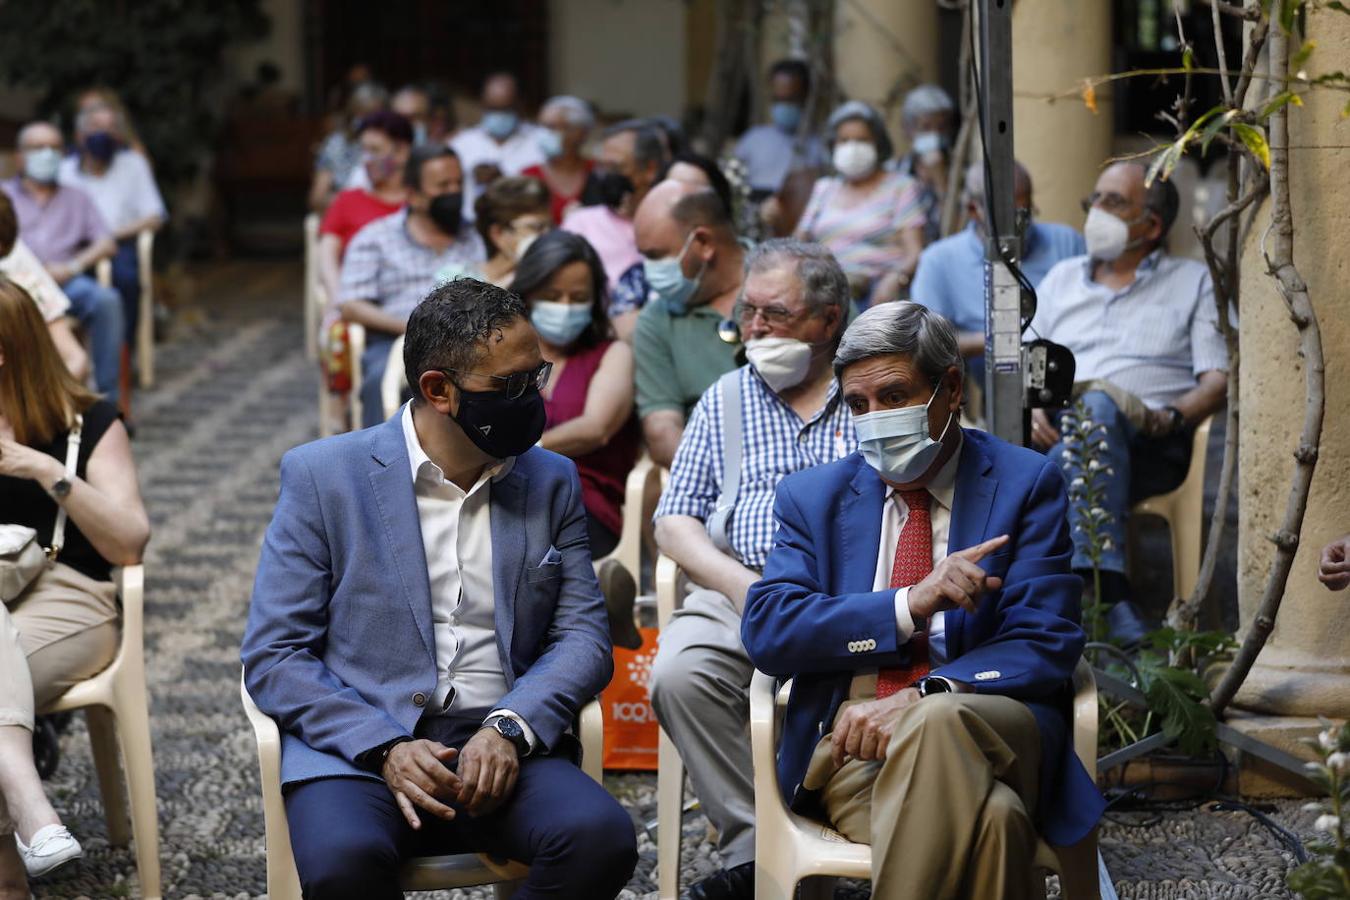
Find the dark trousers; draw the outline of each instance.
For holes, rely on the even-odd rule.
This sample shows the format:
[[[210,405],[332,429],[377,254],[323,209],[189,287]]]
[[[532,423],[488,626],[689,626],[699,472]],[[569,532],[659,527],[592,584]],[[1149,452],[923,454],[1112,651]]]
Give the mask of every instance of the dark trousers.
[[[408,857],[463,852],[484,852],[529,864],[529,876],[515,896],[518,900],[541,898],[613,898],[627,884],[637,861],[635,830],[631,819],[617,801],[572,762],[558,755],[523,759],[514,793],[497,811],[475,818],[452,803],[459,815],[448,823],[422,811],[422,829],[410,829],[385,783],[353,777],[336,777],[302,783],[289,789],[285,799],[292,845],[304,896],[310,900],[392,900],[403,897],[398,880],[399,863]],[[441,719],[440,726],[418,730],[450,746],[460,747],[478,726],[476,719],[461,728]]]
[[[139,263],[137,255],[137,236],[132,236],[118,242],[116,252],[111,261],[113,287],[117,290],[122,302],[125,338],[127,344],[134,347],[136,338],[136,330],[139,318],[140,292],[140,282]]]

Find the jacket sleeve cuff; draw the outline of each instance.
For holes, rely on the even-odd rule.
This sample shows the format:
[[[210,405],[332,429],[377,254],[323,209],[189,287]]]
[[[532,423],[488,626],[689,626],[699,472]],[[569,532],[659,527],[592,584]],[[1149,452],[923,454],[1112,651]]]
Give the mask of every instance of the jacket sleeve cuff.
[[[906,644],[916,629],[916,625],[908,605],[908,595],[909,587],[903,587],[896,590],[894,599],[897,630],[897,644]]]

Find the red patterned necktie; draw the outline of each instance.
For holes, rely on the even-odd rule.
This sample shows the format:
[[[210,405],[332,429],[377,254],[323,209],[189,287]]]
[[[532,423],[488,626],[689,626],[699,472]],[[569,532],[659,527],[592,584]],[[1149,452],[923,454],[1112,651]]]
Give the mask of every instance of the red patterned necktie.
[[[889,587],[893,588],[908,587],[916,584],[932,572],[932,531],[930,515],[931,495],[924,489],[897,492],[908,508],[908,514],[898,539]],[[879,669],[876,695],[878,699],[885,698],[915,683],[930,672],[927,633],[916,628],[909,640],[910,662],[906,667]]]

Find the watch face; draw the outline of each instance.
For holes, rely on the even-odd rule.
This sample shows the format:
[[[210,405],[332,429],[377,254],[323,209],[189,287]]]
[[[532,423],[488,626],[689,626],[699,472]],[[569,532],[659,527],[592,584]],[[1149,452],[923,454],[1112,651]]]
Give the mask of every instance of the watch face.
[[[494,727],[502,736],[512,740],[523,737],[523,731],[518,722],[508,717],[503,717],[498,719],[494,723]]]

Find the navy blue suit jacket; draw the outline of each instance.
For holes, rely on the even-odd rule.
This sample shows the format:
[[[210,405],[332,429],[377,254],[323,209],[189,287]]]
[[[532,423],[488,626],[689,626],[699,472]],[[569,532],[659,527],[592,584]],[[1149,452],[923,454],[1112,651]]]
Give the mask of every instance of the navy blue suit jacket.
[[[242,650],[247,686],[259,709],[277,719],[282,736],[282,778],[287,783],[329,776],[376,777],[355,765],[358,754],[398,737],[411,735],[424,709],[415,700],[432,697],[438,682],[426,553],[438,551],[424,546],[400,414],[382,425],[294,448],[282,458],[280,496],[263,544]],[[497,645],[509,692],[495,705],[516,712],[532,727],[543,750],[554,750],[582,707],[608,683],[612,670],[612,649],[603,602],[592,567],[580,483],[571,460],[534,447],[517,458],[511,472],[491,485],[490,518]]]
[[[1097,821],[1104,805],[1101,796],[1073,752],[1070,727],[1071,677],[1086,640],[1080,624],[1081,579],[1072,573],[1066,489],[1060,470],[1041,455],[978,431],[966,430],[956,477],[948,547],[950,553],[1007,533],[1011,542],[981,563],[985,571],[1004,579],[1004,587],[983,597],[974,616],[956,608],[944,614],[948,662],[932,672],[972,685],[977,692],[1010,696],[1026,703],[1037,719],[1042,747],[1038,827],[1052,845],[1075,844]],[[779,783],[794,810],[816,812],[818,799],[800,786],[815,745],[830,728],[857,670],[907,664],[909,647],[899,642],[893,590],[873,591],[886,485],[857,452],[847,458],[788,476],[779,484],[774,505],[778,531],[761,580],[749,589],[742,625],[743,640],[756,667],[771,675],[794,679],[778,759]]]

